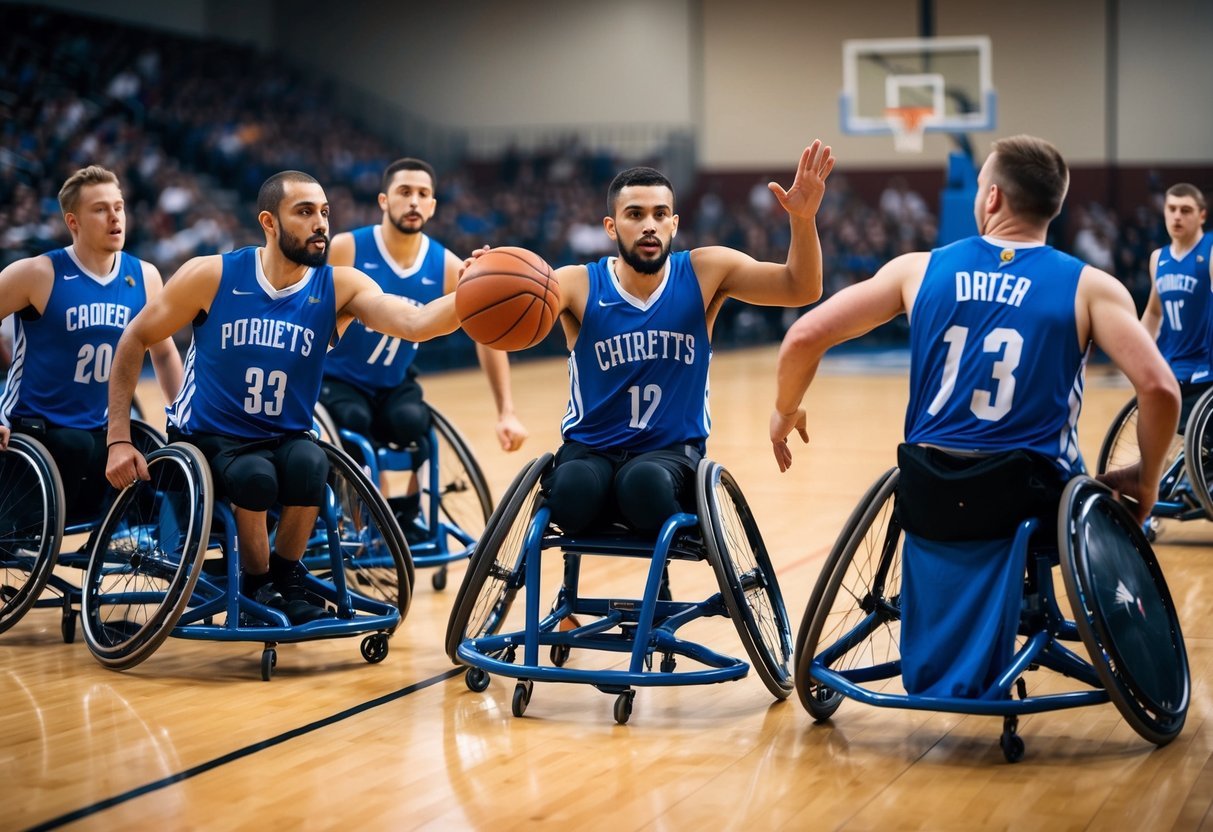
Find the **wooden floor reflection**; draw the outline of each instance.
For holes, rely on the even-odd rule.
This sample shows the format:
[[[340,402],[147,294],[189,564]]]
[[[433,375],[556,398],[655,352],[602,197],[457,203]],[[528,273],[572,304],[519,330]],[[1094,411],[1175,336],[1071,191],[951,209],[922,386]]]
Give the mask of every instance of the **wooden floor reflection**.
[[[1213,654],[1212,525],[1204,522],[1165,526],[1157,547],[1179,606],[1192,664],[1193,702],[1185,731],[1172,745],[1157,751],[1128,728],[1111,705],[1030,716],[1019,724],[1028,749],[1024,763],[1007,765],[998,747],[999,719],[874,709],[846,701],[831,724],[816,727],[794,699],[775,705],[756,677],[708,687],[640,690],[628,726],[612,721],[613,697],[584,686],[537,685],[525,718],[510,716],[511,680],[496,679],[484,694],[470,693],[443,653],[443,633],[462,567],[453,570],[447,591],[433,591],[424,572],[409,615],[382,665],[366,665],[354,639],[281,646],[273,682],[259,680],[260,645],[169,640],[144,664],[122,674],[104,670],[79,642],[63,645],[56,611],[37,610],[0,640],[0,829],[75,823],[73,828],[318,829],[357,824],[382,829],[876,829],[1048,828],[1053,829],[1161,829],[1202,827],[1213,803],[1208,673]],[[893,462],[908,390],[903,372],[855,373],[881,364],[871,355],[828,367],[809,396],[811,445],[794,444],[794,468],[780,476],[768,449],[767,418],[773,394],[773,349],[717,355],[713,366],[711,455],[734,473],[753,507],[777,567],[794,628],[798,625],[818,570],[843,521],[868,484]],[[478,372],[433,375],[424,379],[428,397],[462,428],[499,496],[524,461],[556,446],[567,391],[563,361],[516,363],[513,383],[520,415],[533,433],[523,452],[506,456],[492,438],[491,396]],[[1105,428],[1129,394],[1117,379],[1092,370],[1082,424],[1084,453],[1093,462]],[[640,586],[635,564],[597,563],[592,579],[603,587]],[[741,656],[741,643],[725,622],[708,629],[714,647]],[[710,570],[676,575],[675,591],[711,590]]]

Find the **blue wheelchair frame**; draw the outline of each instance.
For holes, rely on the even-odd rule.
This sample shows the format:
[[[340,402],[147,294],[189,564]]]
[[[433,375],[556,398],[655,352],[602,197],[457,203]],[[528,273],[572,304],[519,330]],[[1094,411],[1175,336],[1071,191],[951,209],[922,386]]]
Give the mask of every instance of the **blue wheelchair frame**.
[[[1213,449],[1205,447],[1202,438],[1207,431],[1213,414],[1213,389],[1202,395],[1191,408],[1182,436],[1181,447],[1174,454],[1160,481],[1159,496],[1143,529],[1151,542],[1155,539],[1159,530],[1158,520],[1169,519],[1185,522],[1213,517],[1213,498],[1209,491],[1209,473],[1192,460],[1203,460]],[[1135,396],[1120,409],[1104,438],[1097,464],[1097,473],[1102,474],[1110,468],[1130,464],[1140,459],[1140,453],[1131,454],[1132,458],[1113,459],[1117,454],[1117,445],[1122,435],[1128,437],[1130,420],[1135,424],[1137,401]],[[1132,450],[1136,453],[1136,438],[1132,436]]]
[[[569,537],[550,529],[550,509],[540,504],[530,519],[522,518],[526,531],[508,584],[510,596],[520,588],[527,589],[522,630],[498,633],[499,619],[484,632],[458,641],[451,658],[469,666],[467,685],[475,692],[487,688],[490,673],[518,679],[512,703],[512,714],[522,717],[531,698],[534,681],[580,683],[617,696],[614,711],[616,721],[624,725],[630,716],[636,688],[716,683],[740,679],[749,673],[750,663],[677,636],[677,630],[697,620],[717,616],[733,619],[739,630],[752,624],[737,621],[723,589],[698,602],[666,600],[660,598],[664,575],[670,560],[713,561],[718,555],[700,538],[705,526],[699,515],[680,511],[666,520],[653,541],[625,531]],[[641,598],[593,598],[580,596],[580,569],[583,556],[631,557],[650,560]],[[541,568],[544,551],[558,550],[564,558],[563,580],[551,611],[541,616]],[[628,654],[627,669],[588,669],[564,667],[572,649]],[[761,588],[778,611],[780,624],[787,630],[781,595],[764,553],[747,589]],[[527,476],[533,476],[532,488],[537,488],[538,476],[552,458],[548,454],[523,471],[489,523],[517,522],[500,515]],[[456,624],[463,607],[477,596],[465,597],[484,565],[473,561],[453,612],[452,630],[467,624]],[[700,665],[691,670],[676,670],[676,656],[686,657]],[[503,543],[486,528],[483,546],[500,548]],[[540,649],[549,648],[552,665],[540,665]],[[700,476],[711,475],[714,463],[701,463]],[[790,684],[784,689],[770,689],[779,699],[788,696]],[[497,558],[496,551],[485,551],[473,557]],[[579,624],[579,616],[592,617],[591,623]],[[662,655],[657,670],[653,669],[655,654]],[[521,647],[522,663],[514,663]],[[448,630],[448,652],[453,644]]]
[[[972,698],[886,693],[867,686],[901,677],[901,658],[844,669],[831,667],[887,623],[900,620],[900,593],[890,596],[886,587],[902,533],[893,516],[880,544],[880,564],[867,579],[866,594],[857,605],[866,615],[824,648],[816,643],[853,556],[845,550],[876,517],[867,507],[884,501],[891,506],[896,468],[880,477],[861,501],[842,532],[810,598],[797,645],[797,686],[803,703],[818,722],[830,718],[843,697],[880,707],[1004,717],[1000,748],[1009,762],[1022,760],[1025,744],[1016,732],[1020,715],[1114,702],[1136,731],[1157,744],[1165,744],[1182,728],[1188,696],[1184,696],[1177,724],[1159,730],[1136,719],[1119,685],[1111,695],[1115,673],[1108,670],[1108,653],[1118,660],[1114,650],[1101,641],[1100,625],[1089,624],[1091,603],[1077,579],[1063,572],[1073,607],[1083,610],[1081,618],[1067,619],[1057,603],[1052,569],[1059,564],[1058,548],[1029,543],[1038,521],[1026,520],[1020,524],[1010,545],[1011,557],[1025,557],[1027,581],[1019,621],[1019,634],[1025,640],[1007,665],[982,693]],[[1048,668],[1091,688],[1029,696],[1022,674],[1039,667]],[[1094,486],[1086,477],[1072,481],[1061,501],[1063,513],[1078,488]],[[1102,665],[1076,654],[1062,642],[1081,643]],[[1176,623],[1173,634],[1182,655],[1184,646]],[[1059,519],[1061,529],[1071,529],[1073,521],[1066,516]],[[1164,584],[1161,591],[1173,616],[1174,610]],[[1185,653],[1180,662],[1185,678],[1188,672]],[[832,577],[837,574],[833,592],[829,588]]]
[[[425,538],[408,543],[413,565],[420,568],[435,567],[439,570],[431,579],[436,590],[446,587],[446,565],[469,558],[478,539],[453,520],[445,519],[442,504],[444,489],[439,455],[440,439],[438,425],[442,425],[447,441],[458,454],[457,445],[461,445],[466,457],[465,468],[486,517],[493,507],[487,483],[464,440],[437,410],[427,405],[432,415],[429,437],[430,447],[427,476],[421,485],[421,493],[429,495],[424,518],[418,518],[424,524]],[[378,487],[381,474],[386,472],[415,470],[415,452],[408,449],[381,445],[360,434],[341,428],[336,428],[337,436],[341,443],[357,449],[364,470],[371,482]],[[458,544],[453,548],[452,539]]]
[[[348,544],[338,535],[343,513],[331,486],[326,485],[326,498],[305,551],[325,551],[331,579],[326,582],[309,573],[305,578],[306,588],[335,606],[337,616],[293,625],[282,611],[258,603],[240,592],[240,564],[234,512],[226,502],[213,502],[214,520],[205,532],[207,547],[189,567],[191,582],[185,591],[190,595],[176,618],[170,614],[162,626],[173,637],[198,640],[263,642],[262,678],[268,682],[277,663],[276,644],[368,634],[361,644],[362,657],[372,664],[384,660],[388,651],[388,639],[403,619],[400,607],[349,590],[343,559]],[[116,527],[114,537],[129,536],[154,551],[159,551],[171,499],[166,493],[155,492],[151,497],[161,524],[155,531],[123,526]],[[139,591],[133,593],[109,592],[96,596],[95,604],[156,604],[154,593]],[[225,555],[225,574],[209,576],[201,567],[206,553],[220,549]],[[95,648],[93,652],[104,665],[124,670],[148,657],[150,650],[131,661],[106,659]],[[190,500],[210,499],[209,469],[204,478],[208,482]],[[104,542],[97,540],[91,558],[98,559]],[[118,500],[132,488],[151,488],[145,482],[119,493]],[[358,467],[349,460],[348,471],[359,472]],[[223,624],[213,624],[214,617],[223,614]],[[180,529],[180,517],[169,518]],[[193,548],[185,542],[185,558]],[[407,581],[400,591],[409,593]],[[330,455],[341,451],[330,447]],[[91,650],[96,639],[89,637]],[[90,623],[86,615],[86,634]]]
[[[87,566],[95,535],[101,522],[100,517],[65,524],[55,544],[56,551],[51,557],[46,581],[39,589],[39,597],[30,605],[30,609],[60,608],[61,612],[60,630],[64,643],[74,643],[77,617],[82,595],[80,586],[54,572],[57,567],[79,569],[82,575]],[[132,412],[132,435],[138,434],[143,443],[142,450],[146,451],[154,447],[164,447],[165,437],[146,423],[137,420],[139,412]],[[63,551],[62,545],[66,537],[88,535],[88,539],[82,548],[74,552]],[[46,448],[39,444],[46,453],[46,461],[53,469],[57,466]],[[115,492],[107,486],[102,500],[115,497]],[[57,510],[66,514],[66,505],[57,500]],[[55,595],[43,596],[47,588]]]

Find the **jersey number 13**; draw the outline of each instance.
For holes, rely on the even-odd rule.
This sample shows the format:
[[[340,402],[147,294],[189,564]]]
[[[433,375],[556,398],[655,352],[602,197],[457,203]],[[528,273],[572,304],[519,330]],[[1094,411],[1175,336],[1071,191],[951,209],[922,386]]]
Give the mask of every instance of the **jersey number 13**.
[[[1019,364],[1023,346],[1023,336],[1015,329],[999,327],[994,329],[983,339],[981,348],[984,353],[1001,354],[1001,358],[995,361],[992,368],[993,390],[973,389],[969,410],[979,419],[987,421],[999,421],[1009,413],[1012,407],[1016,384],[1013,374]],[[938,414],[954,393],[960,362],[968,339],[969,329],[955,324],[944,333],[943,340],[948,346],[940,389],[928,408],[928,413],[933,416]]]

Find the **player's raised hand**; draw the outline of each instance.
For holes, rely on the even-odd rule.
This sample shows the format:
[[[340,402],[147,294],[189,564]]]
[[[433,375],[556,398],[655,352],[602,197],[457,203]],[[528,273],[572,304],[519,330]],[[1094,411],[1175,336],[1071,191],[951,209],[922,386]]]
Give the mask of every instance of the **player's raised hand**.
[[[815,140],[802,154],[792,186],[786,192],[777,182],[771,182],[767,185],[785,210],[790,214],[803,217],[813,217],[819,208],[825,191],[825,182],[836,163],[829,146],[823,146],[820,140]]]

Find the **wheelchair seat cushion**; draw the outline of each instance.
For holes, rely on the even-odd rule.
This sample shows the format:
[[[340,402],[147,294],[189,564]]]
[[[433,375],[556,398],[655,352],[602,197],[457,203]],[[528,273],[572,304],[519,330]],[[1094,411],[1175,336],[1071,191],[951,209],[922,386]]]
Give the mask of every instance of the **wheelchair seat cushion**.
[[[1004,451],[983,456],[958,455],[938,448],[902,443],[898,448],[899,480],[897,490],[896,517],[905,531],[936,541],[975,541],[1011,537],[1020,522],[1031,517],[1041,518],[1041,528],[1054,529],[1059,500],[1065,484],[1061,471],[1052,461],[1039,454],[1023,450]]]

